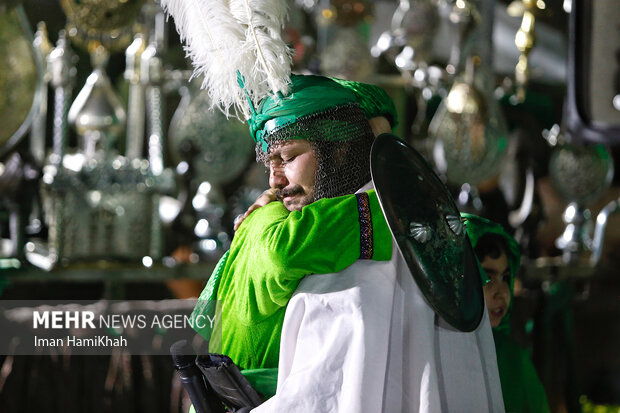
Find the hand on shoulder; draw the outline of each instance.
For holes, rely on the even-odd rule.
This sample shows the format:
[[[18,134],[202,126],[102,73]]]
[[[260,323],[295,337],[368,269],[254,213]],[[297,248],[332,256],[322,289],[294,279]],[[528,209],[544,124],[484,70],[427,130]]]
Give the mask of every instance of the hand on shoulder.
[[[248,209],[245,213],[236,217],[234,221],[234,231],[236,231],[244,220],[254,211],[276,200],[276,188],[270,188],[265,190]]]

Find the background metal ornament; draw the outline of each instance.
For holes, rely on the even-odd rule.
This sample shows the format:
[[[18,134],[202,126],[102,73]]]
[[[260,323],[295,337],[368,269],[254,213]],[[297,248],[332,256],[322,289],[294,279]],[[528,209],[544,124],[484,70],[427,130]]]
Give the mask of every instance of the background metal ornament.
[[[30,125],[37,110],[42,86],[42,76],[41,69],[32,44],[33,37],[27,20],[21,5],[13,8],[0,8],[0,62],[0,126],[0,156],[4,155],[23,137]]]
[[[373,67],[373,63],[366,39],[361,35],[357,29],[350,27],[335,28],[330,44],[323,51],[320,56],[320,62],[321,73],[330,76],[360,81],[368,78],[372,75]]]
[[[449,182],[456,185],[467,183],[475,185],[494,177],[498,172],[506,153],[508,134],[504,118],[498,103],[494,96],[476,83],[485,75],[486,71],[479,72],[483,67],[474,68],[474,58],[468,60],[468,68],[464,76],[458,78],[452,86],[447,96],[440,105],[429,124],[429,136],[433,144],[433,160],[439,172],[446,175]]]
[[[132,39],[131,28],[139,14],[146,0],[127,0],[123,1],[111,0],[60,0],[60,4],[68,18],[68,33],[75,41],[87,44],[92,41],[101,42],[107,49],[112,50],[125,47]]]
[[[556,146],[551,156],[549,166],[549,172],[553,186],[563,198],[571,202],[576,202],[583,207],[594,200],[607,190],[611,183],[614,173],[613,159],[605,146],[601,144],[587,145],[581,145],[569,143]]]
[[[371,154],[371,168],[373,181],[384,213],[393,235],[418,286],[433,309],[449,324],[460,331],[473,331],[479,324],[484,312],[484,301],[480,276],[476,259],[467,235],[454,224],[454,216],[460,218],[460,214],[449,192],[421,155],[403,141],[390,134],[383,134],[376,139]],[[432,231],[432,235],[424,243],[410,232],[412,224],[414,228],[426,227],[425,231]],[[450,227],[449,222],[453,224],[455,230]]]
[[[188,99],[178,108],[170,128],[169,136],[170,140],[169,148],[172,161],[175,165],[184,160],[191,162],[194,173],[194,178],[200,181],[208,181],[212,184],[223,184],[237,177],[247,166],[252,150],[252,142],[248,135],[247,126],[235,119],[229,119],[217,109],[211,108],[211,102],[207,92],[198,90],[192,86],[189,91]]]

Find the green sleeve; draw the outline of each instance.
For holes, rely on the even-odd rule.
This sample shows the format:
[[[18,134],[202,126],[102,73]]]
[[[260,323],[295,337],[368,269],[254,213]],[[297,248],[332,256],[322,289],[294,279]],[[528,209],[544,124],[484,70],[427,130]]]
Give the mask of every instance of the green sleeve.
[[[301,271],[305,274],[339,272],[360,258],[360,220],[358,200],[354,194],[340,197],[319,200],[305,207],[300,211],[288,212],[281,203],[273,203],[251,215],[248,223],[251,228],[249,236],[266,263],[287,271]],[[375,191],[367,191],[369,202],[373,236],[373,260],[389,260],[391,256],[391,237],[379,205]]]
[[[289,212],[280,202],[274,202],[253,212],[241,225],[231,246],[231,261],[236,263],[237,270],[243,267],[250,275],[252,286],[247,286],[250,290],[263,292],[257,296],[265,301],[258,303],[259,307],[272,305],[285,306],[299,282],[306,275],[339,272],[360,258],[360,218],[358,197],[354,194],[333,198],[323,199],[306,206],[300,211]],[[367,191],[370,217],[373,245],[372,259],[385,261],[391,259],[392,247],[392,238],[374,190]],[[249,244],[253,251],[243,251]]]
[[[255,219],[248,222],[252,227],[249,237],[264,255],[265,261],[288,271],[302,271],[306,274],[339,272],[360,258],[360,221],[358,199],[354,194],[340,197],[320,200],[305,207],[300,211],[288,212],[281,203],[273,203],[264,208],[263,214],[255,213]],[[367,191],[369,202],[373,236],[373,259],[383,261],[391,259],[391,236],[379,205],[375,191]]]

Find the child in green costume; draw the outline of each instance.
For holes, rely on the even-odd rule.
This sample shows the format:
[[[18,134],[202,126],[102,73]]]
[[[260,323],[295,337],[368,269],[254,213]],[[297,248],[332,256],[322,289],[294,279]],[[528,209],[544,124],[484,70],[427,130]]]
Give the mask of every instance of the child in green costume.
[[[512,307],[514,276],[519,266],[520,252],[517,242],[499,224],[471,214],[462,214],[467,220],[467,231],[482,269],[483,289],[486,305],[489,313],[496,349],[498,366],[506,412],[535,413],[549,412],[546,394],[527,352],[510,338],[510,314]]]

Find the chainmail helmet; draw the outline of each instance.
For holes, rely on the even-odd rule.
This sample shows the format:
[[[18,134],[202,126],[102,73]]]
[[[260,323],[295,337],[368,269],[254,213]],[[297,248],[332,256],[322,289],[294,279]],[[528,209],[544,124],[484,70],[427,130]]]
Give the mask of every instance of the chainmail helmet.
[[[249,121],[250,131],[256,143],[257,162],[267,161],[269,151],[272,146],[290,139],[305,139],[311,143],[317,162],[317,168],[314,191],[314,200],[334,197],[354,192],[370,180],[369,155],[374,136],[368,120],[378,116],[385,116],[394,127],[396,120],[396,112],[393,102],[382,89],[372,85],[356,82],[318,76],[291,75],[291,93],[286,97],[269,97],[262,102]]]

